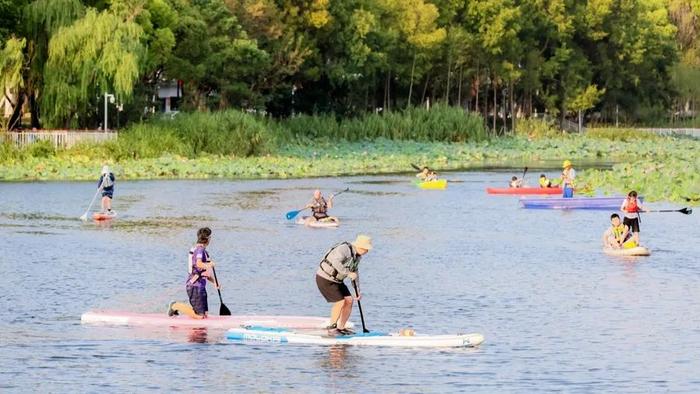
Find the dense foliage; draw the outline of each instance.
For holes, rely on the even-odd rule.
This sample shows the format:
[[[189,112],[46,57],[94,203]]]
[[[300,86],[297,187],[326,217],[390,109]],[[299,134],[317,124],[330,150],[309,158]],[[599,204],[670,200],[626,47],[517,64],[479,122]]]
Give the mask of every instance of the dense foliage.
[[[513,113],[526,114],[546,111],[555,117],[593,109],[591,120],[635,120],[692,114],[700,97],[700,5],[697,0],[619,0],[615,1],[551,0],[287,0],[0,0],[0,92],[10,91],[8,98],[16,111],[4,126],[17,127],[22,123],[21,108],[30,108],[32,127],[96,127],[101,123],[104,92],[114,94],[122,107],[120,122],[140,120],[159,107],[157,88],[178,80],[184,91],[179,107],[182,111],[235,108],[277,115],[331,113],[338,117],[388,111],[439,102],[483,113],[491,128],[513,127]]]

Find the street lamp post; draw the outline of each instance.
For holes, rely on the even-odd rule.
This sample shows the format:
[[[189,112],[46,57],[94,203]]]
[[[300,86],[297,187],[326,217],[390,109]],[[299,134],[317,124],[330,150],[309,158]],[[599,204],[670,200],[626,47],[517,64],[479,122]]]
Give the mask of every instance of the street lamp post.
[[[104,109],[104,126],[103,131],[108,131],[108,101],[112,103],[114,103],[115,99],[115,95],[109,94],[105,92]]]

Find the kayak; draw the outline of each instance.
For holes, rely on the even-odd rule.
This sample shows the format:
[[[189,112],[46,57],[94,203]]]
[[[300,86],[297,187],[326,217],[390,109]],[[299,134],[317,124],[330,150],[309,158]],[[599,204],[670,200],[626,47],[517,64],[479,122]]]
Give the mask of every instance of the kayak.
[[[194,319],[183,315],[170,317],[165,313],[140,313],[117,311],[89,311],[81,315],[81,323],[88,324],[124,326],[149,326],[172,327],[187,327],[220,329],[224,330],[243,325],[249,325],[309,329],[318,329],[327,327],[329,323],[329,318],[304,316],[267,316],[261,315],[217,316],[210,315],[207,319]]]
[[[604,248],[603,250],[605,254],[613,256],[649,256],[651,253],[649,249],[642,246],[638,246],[633,248],[620,248],[622,249]]]
[[[304,225],[309,226],[307,227],[322,228],[337,227],[339,226],[339,222],[333,221],[312,221],[308,223],[307,224],[306,220],[309,216],[303,216],[305,217],[298,218],[296,222],[297,224]]]
[[[257,342],[321,345],[327,346],[342,345],[384,346],[391,347],[476,347],[484,341],[484,337],[480,334],[436,335],[426,335],[402,336],[397,333],[383,333],[379,332],[357,333],[352,335],[332,336],[325,330],[311,330],[307,331],[284,328],[278,328],[247,326],[249,327],[233,328],[227,331],[226,336],[228,340],[244,342],[246,341]]]
[[[116,211],[112,211],[111,213],[103,212],[97,212],[93,213],[93,219],[97,221],[108,220],[110,220],[116,217],[117,215]]]
[[[625,198],[626,197],[576,197],[572,198],[521,198],[519,201],[523,208],[532,209],[569,209],[614,210],[619,210]],[[640,196],[640,201],[643,199]]]
[[[538,187],[524,187],[520,188],[486,188],[487,194],[498,195],[563,195],[563,189],[559,187],[544,188]]]
[[[431,190],[441,190],[446,188],[447,186],[447,180],[445,179],[438,179],[438,180],[422,182],[420,181],[416,181],[415,183],[420,189]]]

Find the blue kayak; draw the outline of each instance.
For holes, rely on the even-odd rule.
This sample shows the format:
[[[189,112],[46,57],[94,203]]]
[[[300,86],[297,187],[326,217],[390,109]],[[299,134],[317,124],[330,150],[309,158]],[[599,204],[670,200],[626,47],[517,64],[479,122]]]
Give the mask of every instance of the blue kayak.
[[[625,198],[621,196],[619,197],[585,197],[563,198],[521,198],[519,201],[522,207],[528,209],[579,209],[602,210],[619,210]],[[639,201],[644,201],[640,196]]]

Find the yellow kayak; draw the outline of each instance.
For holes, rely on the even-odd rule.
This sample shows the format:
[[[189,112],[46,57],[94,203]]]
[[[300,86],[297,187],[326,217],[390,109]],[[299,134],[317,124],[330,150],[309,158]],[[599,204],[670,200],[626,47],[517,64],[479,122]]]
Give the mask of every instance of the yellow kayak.
[[[419,188],[423,189],[434,190],[441,190],[446,188],[447,186],[447,180],[445,179],[438,179],[438,180],[422,182],[416,180],[416,184]]]
[[[623,248],[619,249],[607,248],[607,247],[603,249],[606,254],[614,256],[648,256],[652,253],[648,248],[641,246],[637,246],[632,248]]]

